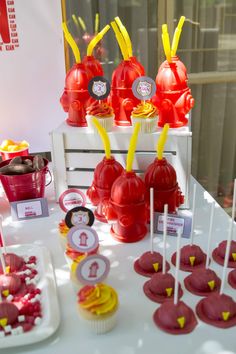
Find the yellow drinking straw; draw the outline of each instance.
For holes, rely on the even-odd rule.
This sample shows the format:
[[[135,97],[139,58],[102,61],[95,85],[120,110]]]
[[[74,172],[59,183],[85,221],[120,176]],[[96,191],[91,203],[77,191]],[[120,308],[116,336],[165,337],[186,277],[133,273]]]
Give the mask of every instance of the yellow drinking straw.
[[[79,16],[78,15],[78,20],[80,25],[84,32],[86,32],[86,26],[84,20]]]
[[[126,44],[122,35],[118,28],[118,27],[115,22],[116,21],[112,21],[111,24],[112,27],[116,37],[118,43],[124,60],[129,60],[128,50],[126,46]]]
[[[167,24],[163,24],[162,27],[162,41],[166,58],[169,61],[167,62],[171,62],[171,53],[170,42],[168,30]]]
[[[88,45],[87,50],[87,56],[91,56],[92,54],[92,52],[94,48],[97,44],[103,37],[105,34],[110,28],[109,24],[108,26],[107,24],[90,42]]]
[[[71,48],[75,58],[76,63],[81,63],[81,58],[79,49],[75,41],[68,30],[67,26],[65,22],[62,23],[62,28],[66,39]]]
[[[76,14],[72,14],[72,19],[76,27],[77,31],[80,31],[79,23],[77,17],[74,15]]]
[[[163,155],[164,149],[168,134],[169,126],[169,124],[165,124],[158,140],[157,145],[156,152],[157,150],[157,156],[158,160],[162,160],[163,159]]]
[[[133,56],[132,43],[130,37],[126,28],[123,24],[118,16],[116,17],[115,18],[116,24],[117,24],[122,34],[126,44],[128,52],[129,57],[131,57]]]
[[[105,152],[106,159],[110,159],[111,157],[110,141],[106,131],[100,124],[98,120],[94,117],[92,119],[92,123],[94,124],[97,129],[103,143]]]
[[[185,16],[181,16],[181,17],[175,30],[174,35],[172,42],[171,49],[171,56],[175,56],[177,51],[180,38],[180,37],[182,30],[183,25],[185,21]]]
[[[131,172],[132,170],[133,163],[134,159],[134,156],[136,148],[137,143],[138,135],[140,129],[141,123],[139,122],[140,123],[136,123],[134,128],[133,133],[131,137],[128,151],[127,155],[126,170],[127,172]]]
[[[99,29],[99,13],[96,13],[95,18],[95,28],[94,26],[95,30],[95,34],[97,34]]]

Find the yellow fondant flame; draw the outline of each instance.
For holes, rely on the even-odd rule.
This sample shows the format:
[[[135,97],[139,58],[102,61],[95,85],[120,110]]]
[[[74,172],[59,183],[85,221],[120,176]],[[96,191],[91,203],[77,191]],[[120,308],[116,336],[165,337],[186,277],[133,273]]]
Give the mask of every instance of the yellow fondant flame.
[[[232,257],[235,262],[236,260],[236,253],[232,253]]]
[[[182,317],[177,318],[177,322],[178,322],[181,329],[184,328],[185,324],[185,320],[186,321],[184,316]]]
[[[5,327],[6,326],[8,321],[7,318],[1,318],[0,321],[0,325],[1,327]]]
[[[211,281],[209,281],[208,284],[210,288],[211,291],[214,290],[215,286],[215,281],[213,280]]]
[[[7,297],[9,294],[9,290],[7,289],[8,290],[3,290],[2,293],[3,296]]]
[[[166,288],[166,292],[168,297],[171,297],[173,289],[174,288]]]
[[[157,272],[158,272],[159,267],[159,263],[153,263],[153,267],[156,273]]]
[[[6,274],[9,274],[10,272],[10,266],[6,266]]]
[[[231,312],[222,312],[222,317],[224,321],[227,321],[229,319],[230,313]]]
[[[189,259],[191,266],[194,266],[195,258],[197,257],[193,256],[190,256]]]

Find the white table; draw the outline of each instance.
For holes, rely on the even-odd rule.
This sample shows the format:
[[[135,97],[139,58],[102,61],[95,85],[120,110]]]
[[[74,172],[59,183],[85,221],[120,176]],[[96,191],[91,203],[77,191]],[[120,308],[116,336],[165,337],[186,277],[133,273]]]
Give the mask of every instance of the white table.
[[[111,270],[106,282],[116,288],[119,294],[120,305],[118,325],[112,332],[99,336],[91,334],[81,323],[76,311],[76,297],[69,279],[69,271],[64,258],[57,231],[58,222],[64,215],[54,200],[54,194],[52,188],[47,190],[47,194],[49,201],[50,217],[31,221],[12,222],[9,213],[9,205],[0,197],[0,212],[6,216],[5,220],[7,239],[7,244],[32,243],[46,245],[51,252],[56,275],[61,312],[61,324],[58,331],[50,338],[42,342],[29,346],[0,350],[1,354],[23,353],[58,354],[72,353],[91,354],[176,354],[231,354],[236,353],[236,328],[223,330],[207,325],[199,321],[197,328],[191,334],[179,336],[169,335],[159,330],[152,321],[152,314],[158,305],[148,299],[142,291],[143,283],[148,279],[136,274],[133,270],[133,261],[149,248],[149,238],[135,244],[119,244],[112,239],[108,231],[108,225],[96,223],[95,227],[99,234],[103,253],[111,259]],[[196,216],[196,230],[195,243],[206,249],[206,243],[208,227],[211,196],[197,183]],[[217,205],[215,212],[215,221],[212,248],[221,240],[226,238],[229,218],[222,208]],[[184,293],[183,300],[193,308],[201,298],[189,294],[183,285]],[[168,237],[168,243],[167,256],[169,261],[171,255],[175,250],[176,241],[174,237]],[[222,268],[213,261],[211,267],[221,275]],[[227,285],[226,293],[236,298],[236,292]],[[156,237],[155,248],[160,250],[160,237]],[[187,273],[180,272],[180,281],[182,282]],[[186,244],[189,240],[183,239],[181,244]],[[174,267],[170,270],[173,274]]]

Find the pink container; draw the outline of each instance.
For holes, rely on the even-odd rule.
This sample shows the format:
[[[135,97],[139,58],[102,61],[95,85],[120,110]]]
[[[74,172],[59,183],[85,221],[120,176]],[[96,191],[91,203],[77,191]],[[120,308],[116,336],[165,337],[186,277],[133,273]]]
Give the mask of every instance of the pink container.
[[[46,173],[50,172],[48,168],[48,160],[44,158],[44,163],[45,165],[43,169],[39,171],[34,172],[21,175],[0,175],[0,179],[6,195],[9,201],[10,202],[24,200],[39,198],[44,197],[46,182]],[[1,162],[0,164],[0,168],[4,166],[8,165],[11,159]],[[34,156],[23,156],[22,159],[28,159],[33,160]],[[50,181],[47,185],[51,183],[51,179]]]
[[[14,157],[19,156],[28,156],[29,152],[28,147],[27,148],[17,151],[11,152],[0,150],[1,156],[3,161],[14,158]]]

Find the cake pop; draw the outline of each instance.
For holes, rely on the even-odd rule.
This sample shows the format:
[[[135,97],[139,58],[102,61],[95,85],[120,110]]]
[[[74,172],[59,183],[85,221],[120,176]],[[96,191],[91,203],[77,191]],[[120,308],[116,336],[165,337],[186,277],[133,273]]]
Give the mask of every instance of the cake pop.
[[[232,214],[230,228],[232,228],[231,237],[229,248],[229,257],[227,265],[230,268],[236,268],[236,241],[232,240],[233,230],[234,221],[235,215],[236,195],[236,178],[234,181],[233,197],[232,210]],[[224,240],[218,246],[218,247],[213,250],[212,255],[213,259],[220,265],[224,265],[226,250],[228,241]]]
[[[194,100],[191,94],[191,91],[187,83],[187,71],[184,65],[176,55],[176,53],[185,17],[181,16],[180,20],[174,34],[171,48],[167,26],[165,23],[162,27],[162,40],[165,53],[167,59],[161,64],[156,77],[156,84],[157,88],[156,95],[153,99],[153,102],[157,107],[159,111],[159,117],[158,126],[163,127],[167,122],[171,128],[177,128],[185,125],[189,122],[185,115],[194,107]]]
[[[168,204],[168,209],[169,213],[175,213],[178,207],[184,202],[184,198],[179,187],[177,180],[176,172],[172,166],[163,156],[164,147],[167,137],[169,126],[167,123],[164,127],[157,144],[157,156],[153,163],[148,166],[144,176],[145,184],[148,191],[152,186],[154,189],[154,211],[162,213],[164,209],[164,204]],[[146,198],[148,204],[149,197],[147,193]]]
[[[228,282],[231,286],[232,288],[236,289],[236,269],[234,269],[229,273],[228,278]]]
[[[153,274],[150,280],[149,280],[144,284],[143,289],[146,296],[150,299],[155,302],[161,303],[172,298],[174,293],[174,286],[175,280],[172,274],[166,272],[166,244],[167,226],[167,222],[168,206],[169,205],[165,204],[164,209],[163,232],[163,255],[162,268],[162,272],[158,272]],[[178,291],[179,295],[179,299],[183,294],[183,292],[180,283]],[[154,229],[153,228],[153,224],[151,221],[153,218],[150,214],[150,230]],[[153,206],[153,204],[151,201],[150,205]],[[151,234],[152,236],[152,231]]]
[[[105,206],[110,197],[111,193],[112,186],[115,180],[122,174],[123,168],[119,162],[118,163],[112,155],[111,157],[110,143],[109,138],[104,128],[100,126],[99,122],[93,117],[93,123],[97,129],[100,135],[104,145],[105,156],[101,162],[97,165],[94,171],[94,176],[92,184],[87,191],[87,194],[93,205],[97,206],[97,207],[94,213],[97,219],[102,222],[107,222],[104,212],[105,210],[104,206]]]
[[[222,273],[221,282],[220,293],[214,293],[203,299],[197,304],[196,309],[197,314],[202,321],[213,326],[221,328],[228,328],[236,325],[236,302],[229,296],[224,293],[225,284],[226,280],[226,272],[228,265],[232,235],[233,225],[234,221],[232,218],[229,230],[227,241],[226,251],[224,260],[224,264]]]
[[[122,242],[135,242],[140,240],[145,237],[147,230],[146,224],[147,220],[145,197],[145,185],[141,178],[136,175],[132,168],[134,158],[134,154],[136,146],[140,125],[139,123],[134,126],[134,131],[131,138],[127,157],[126,170],[114,181],[111,191],[111,196],[106,208],[105,214],[108,221],[114,222],[111,228],[111,233],[114,238]]]
[[[184,283],[186,288],[192,293],[196,295],[203,296],[207,296],[213,292],[219,291],[221,282],[220,278],[217,275],[213,270],[209,269],[209,263],[210,259],[209,257],[210,251],[210,247],[212,235],[213,221],[214,215],[215,203],[212,203],[211,208],[210,223],[208,237],[208,241],[207,254],[205,268],[203,267],[199,269],[194,270],[191,274],[184,279]]]
[[[114,31],[119,45],[122,53],[123,59],[121,62],[113,72],[112,76],[111,91],[108,100],[113,108],[115,116],[115,124],[121,126],[131,126],[131,120],[130,116],[133,109],[140,101],[133,94],[132,89],[132,85],[135,79],[141,76],[140,69],[129,59],[129,55],[127,47],[124,39],[122,35],[117,26],[115,21],[111,21],[111,25]]]
[[[180,268],[180,269],[184,271],[191,272],[195,269],[198,269],[204,267],[206,260],[206,255],[199,246],[193,244],[194,236],[194,230],[195,210],[196,188],[196,184],[194,184],[193,197],[192,218],[192,222],[190,238],[190,244],[182,247],[181,249]],[[175,252],[172,256],[171,260],[174,265],[175,265],[176,261],[176,254]]]
[[[179,301],[178,297],[178,293],[179,285],[178,280],[180,261],[180,248],[181,232],[178,228],[177,246],[177,250],[176,252],[177,256],[176,263],[175,280],[174,295],[174,300],[170,300],[165,302],[154,312],[153,319],[156,325],[162,330],[168,333],[173,334],[184,334],[192,332],[196,326],[197,322],[196,318],[192,309],[186,305],[183,301]]]

